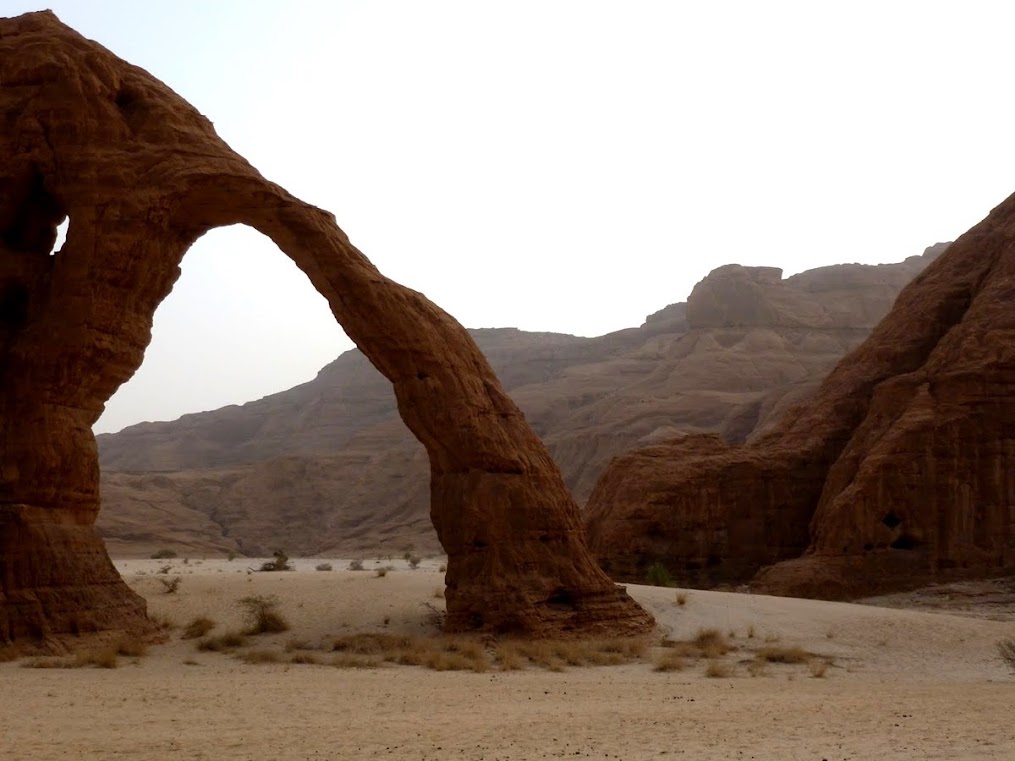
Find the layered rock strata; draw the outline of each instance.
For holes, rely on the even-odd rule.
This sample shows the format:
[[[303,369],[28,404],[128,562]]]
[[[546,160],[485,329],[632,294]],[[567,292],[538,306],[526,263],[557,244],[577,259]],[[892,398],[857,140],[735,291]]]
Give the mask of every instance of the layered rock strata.
[[[267,235],[305,272],[350,336],[392,384],[400,415],[430,456],[431,516],[447,557],[447,628],[507,631],[543,636],[573,633],[625,633],[646,631],[653,621],[595,565],[585,546],[578,511],[549,455],[462,326],[421,295],[385,278],[349,241],[330,214],[300,201],[266,179],[217,137],[210,122],[163,84],[42,12],[0,21],[0,246],[0,640],[51,637],[81,629],[144,628],[144,605],[118,578],[93,527],[99,507],[97,452],[91,429],[111,394],[137,370],[150,339],[153,313],[177,280],[181,258],[196,239],[216,226],[244,223]],[[52,254],[58,223],[69,217],[66,244]]]
[[[779,594],[844,598],[903,588],[935,580],[1015,571],[1015,197],[1011,197],[962,237],[901,292],[893,308],[865,342],[837,365],[810,400],[790,410],[773,429],[745,446],[730,446],[713,435],[675,438],[616,457],[600,479],[588,502],[586,518],[592,549],[604,567],[617,578],[641,579],[650,565],[661,562],[679,581],[703,585],[754,581],[755,589]]]

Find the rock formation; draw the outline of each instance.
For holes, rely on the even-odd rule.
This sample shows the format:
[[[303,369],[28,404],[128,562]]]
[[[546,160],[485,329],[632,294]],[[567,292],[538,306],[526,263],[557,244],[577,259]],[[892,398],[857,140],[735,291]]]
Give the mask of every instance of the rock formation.
[[[653,620],[596,566],[585,548],[578,511],[552,460],[463,328],[426,298],[385,278],[349,241],[330,214],[303,203],[266,179],[217,137],[210,122],[159,81],[61,24],[51,12],[0,20],[0,247],[0,640],[51,637],[88,628],[144,628],[144,605],[119,579],[93,527],[99,505],[97,451],[91,428],[111,394],[137,370],[149,341],[153,312],[173,287],[185,251],[200,235],[217,226],[243,223],[267,235],[305,272],[350,336],[392,384],[401,417],[430,455],[432,520],[448,556],[447,625],[450,630],[481,629],[548,635],[572,632],[615,633],[645,631]],[[57,224],[69,216],[66,244],[51,256]]]
[[[592,338],[494,328],[470,331],[510,395],[548,446],[573,494],[583,501],[611,458],[631,448],[688,432],[715,432],[738,443],[767,429],[788,405],[810,393],[847,350],[857,347],[890,308],[899,290],[932,260],[941,247],[894,264],[825,266],[782,279],[767,268],[721,267],[699,283],[689,304],[673,304],[648,317],[642,326]],[[401,552],[410,544],[420,553],[440,550],[428,516],[427,454],[400,422],[388,382],[354,349],[324,368],[313,381],[254,402],[186,416],[175,421],[134,425],[119,433],[99,435],[103,509],[97,525],[112,553],[145,556],[165,546],[192,555],[232,551],[261,556],[280,546],[299,555]],[[753,319],[732,320],[733,312],[755,311]]]
[[[714,436],[690,436],[663,441],[615,458],[594,489],[585,512],[590,544],[601,563],[615,578],[643,579],[647,566],[660,561],[681,582],[705,585],[753,581],[754,589],[777,594],[845,598],[908,587],[937,579],[1015,572],[1015,195],[953,244],[900,294],[892,310],[863,344],[837,364],[811,399],[789,411],[771,430],[743,446],[731,446]],[[752,319],[757,310],[741,310],[733,316],[718,313],[716,319]],[[707,296],[701,308],[715,315],[722,300]]]

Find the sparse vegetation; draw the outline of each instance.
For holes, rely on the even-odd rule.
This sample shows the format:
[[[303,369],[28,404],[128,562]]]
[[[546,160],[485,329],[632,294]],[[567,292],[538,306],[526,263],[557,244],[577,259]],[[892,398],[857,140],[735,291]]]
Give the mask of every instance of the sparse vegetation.
[[[657,658],[653,669],[658,672],[665,672],[680,671],[687,667],[686,660],[680,655],[671,651],[667,651]]]
[[[255,664],[274,663],[282,662],[282,655],[276,651],[262,650],[251,650],[238,654],[236,657],[247,663]]]
[[[177,553],[170,549],[164,548],[157,551],[150,556],[153,559],[169,559],[177,557]]]
[[[350,562],[348,566],[348,570],[355,571],[364,571],[364,562],[360,559],[355,559]]]
[[[214,629],[216,624],[213,620],[205,616],[199,616],[191,620],[184,628],[181,639],[196,639],[204,636]]]
[[[223,652],[229,652],[245,645],[247,641],[244,635],[239,632],[231,631],[215,637],[210,637],[199,640],[196,647],[200,651]]]
[[[332,564],[328,562],[324,562],[316,565],[315,568],[316,571],[326,572],[334,570]]]
[[[656,586],[671,587],[675,584],[669,571],[659,560],[648,567],[646,574],[646,582],[650,585]]]
[[[678,606],[682,606],[686,605],[688,597],[687,593],[683,592],[678,592],[676,595],[676,603]]]
[[[375,576],[379,578],[385,577],[390,570],[393,570],[391,566],[382,566],[375,569]]]
[[[231,562],[232,561],[237,557],[237,553],[233,551],[229,551],[227,554],[227,560]]]
[[[711,678],[727,678],[733,676],[733,668],[728,664],[715,659],[710,659],[707,664],[705,671],[705,676]]]
[[[770,646],[759,649],[756,654],[757,658],[769,663],[790,664],[797,664],[810,662],[812,658],[811,654],[799,647],[778,647]]]
[[[447,571],[447,565],[445,564],[441,564],[438,569],[440,573],[446,573]]]
[[[290,625],[278,610],[279,602],[278,598],[273,595],[250,595],[240,599],[237,604],[244,610],[244,618],[247,624],[244,633],[250,635],[254,635],[266,633],[277,633],[289,630]]]
[[[264,562],[259,569],[262,572],[273,572],[292,571],[293,569],[289,562],[289,557],[283,550],[276,550],[273,554],[273,560]]]
[[[160,567],[157,572],[159,574],[168,575],[172,568],[172,564],[167,564]]]
[[[1007,638],[997,642],[997,648],[1002,659],[1015,673],[1015,638]]]
[[[570,666],[613,665],[626,663],[643,658],[647,651],[647,643],[640,639],[616,639],[593,641],[510,640],[486,646],[478,640],[462,637],[416,637],[394,634],[375,633],[350,635],[334,640],[333,650],[341,656],[333,659],[333,665],[349,667],[371,667],[386,663],[417,666],[439,671],[466,670],[482,672],[494,667],[503,671],[523,669],[532,666],[560,672]]]
[[[407,562],[412,569],[417,569],[421,562],[421,558],[415,555],[411,555],[406,558]]]
[[[163,579],[157,579],[163,587],[166,594],[173,594],[177,592],[182,581],[182,577],[176,575],[175,577]]]

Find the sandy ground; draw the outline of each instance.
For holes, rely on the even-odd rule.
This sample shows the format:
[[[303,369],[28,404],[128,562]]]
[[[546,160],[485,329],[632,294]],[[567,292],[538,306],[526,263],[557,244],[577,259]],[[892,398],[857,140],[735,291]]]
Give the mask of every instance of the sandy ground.
[[[705,661],[692,661],[684,671],[659,673],[652,666],[661,649],[654,648],[645,660],[621,666],[573,668],[557,673],[534,668],[509,672],[438,672],[407,666],[349,670],[326,665],[246,664],[227,654],[196,652],[193,640],[181,640],[179,630],[141,659],[122,658],[119,668],[37,669],[15,662],[0,664],[0,759],[541,759],[545,758],[652,759],[1015,759],[1015,679],[997,653],[996,641],[1015,635],[1012,621],[907,609],[691,590],[678,605],[678,590],[631,586],[628,590],[658,618],[661,638],[684,639],[704,628],[719,628],[738,648],[723,659],[734,672],[731,677],[707,678]],[[258,648],[282,651],[292,638],[320,644],[344,633],[367,631],[433,634],[431,606],[442,607],[440,561],[426,561],[414,571],[401,561],[367,561],[365,572],[345,571],[348,560],[331,560],[334,572],[315,572],[319,560],[298,560],[296,573],[248,573],[259,561],[233,560],[117,561],[121,574],[148,600],[151,612],[182,625],[200,614],[214,618],[220,631],[241,625],[240,596],[274,593],[293,628],[289,633],[258,637]],[[756,649],[766,646],[801,646],[833,664],[817,679],[807,665],[767,665],[764,675],[750,676],[747,663]],[[167,595],[159,579],[181,577],[177,593]],[[377,564],[396,566],[385,577],[371,572]]]

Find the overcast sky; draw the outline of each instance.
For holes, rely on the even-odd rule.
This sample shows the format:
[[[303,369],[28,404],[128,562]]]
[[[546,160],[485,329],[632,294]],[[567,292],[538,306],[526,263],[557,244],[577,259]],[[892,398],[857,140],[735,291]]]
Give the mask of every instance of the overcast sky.
[[[954,239],[1015,189],[1013,4],[1002,2],[648,2],[429,0],[342,2],[338,0],[2,0],[0,12],[9,15],[49,6],[66,23],[164,81],[212,120],[221,136],[267,176],[298,196],[333,212],[352,240],[387,275],[426,294],[469,327],[508,326],[592,336],[641,323],[645,315],[685,298],[695,283],[716,267],[731,262],[780,266],[787,274],[830,263],[898,261],[937,241]],[[156,314],[153,340],[139,373],[111,399],[96,431],[249,401],[311,379],[317,370],[351,345],[307,280],[270,242],[246,228],[209,232],[188,253],[178,285]]]

